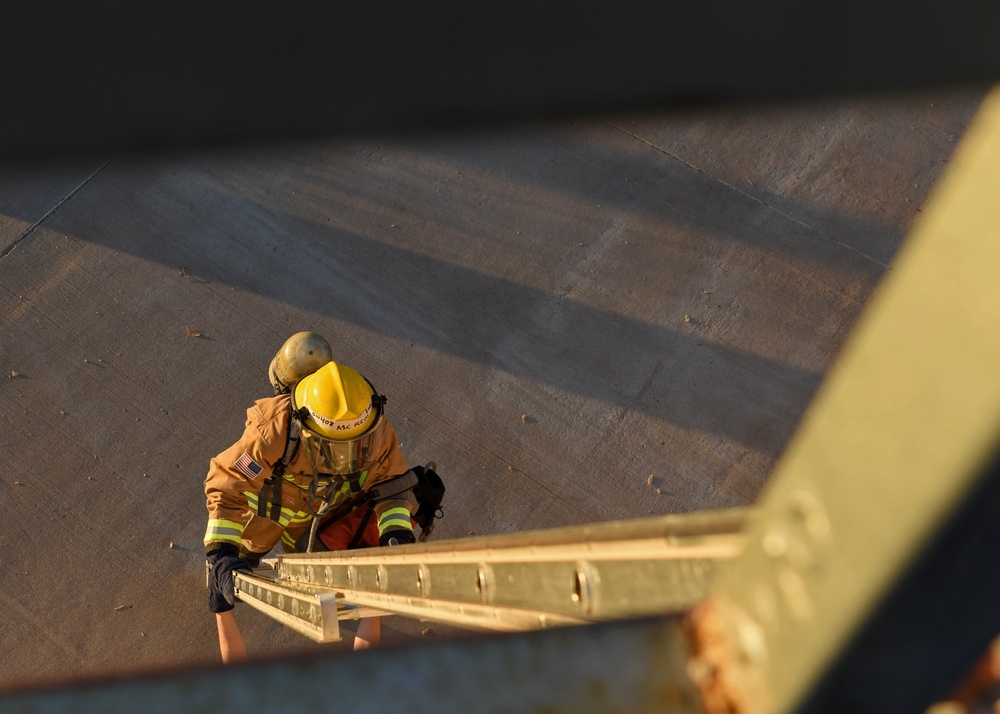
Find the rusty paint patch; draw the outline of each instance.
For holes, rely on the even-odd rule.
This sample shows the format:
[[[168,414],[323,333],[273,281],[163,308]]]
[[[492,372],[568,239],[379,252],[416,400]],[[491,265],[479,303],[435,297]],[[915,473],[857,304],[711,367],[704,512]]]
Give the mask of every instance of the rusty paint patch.
[[[688,674],[700,692],[706,714],[746,714],[750,710],[736,693],[729,675],[734,666],[734,658],[726,643],[718,613],[710,600],[706,600],[693,607],[682,620],[682,627],[690,649],[688,664]]]

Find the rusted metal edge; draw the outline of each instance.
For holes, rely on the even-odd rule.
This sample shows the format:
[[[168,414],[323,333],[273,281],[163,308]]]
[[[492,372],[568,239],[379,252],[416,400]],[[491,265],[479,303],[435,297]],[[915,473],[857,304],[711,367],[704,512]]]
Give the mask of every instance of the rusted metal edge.
[[[281,711],[285,714],[397,710],[403,692],[407,714],[505,714],[511,712],[544,712],[548,714],[664,714],[703,714],[701,699],[687,672],[688,644],[677,618],[656,618],[511,634],[502,634],[349,653],[318,650],[316,656],[265,660],[224,667],[200,667],[167,674],[148,674],[127,678],[0,695],[0,714],[153,714],[217,714],[220,708],[242,711]]]

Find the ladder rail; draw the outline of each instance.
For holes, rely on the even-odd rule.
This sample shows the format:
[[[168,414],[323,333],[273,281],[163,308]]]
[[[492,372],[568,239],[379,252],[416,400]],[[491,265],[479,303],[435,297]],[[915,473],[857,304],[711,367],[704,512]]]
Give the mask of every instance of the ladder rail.
[[[749,514],[746,508],[670,516],[362,550],[278,555],[274,585],[308,597],[333,597],[344,606],[360,608],[358,616],[395,614],[477,630],[519,631],[685,611],[705,597],[717,566],[738,556],[744,549],[743,527]],[[318,611],[312,601],[292,608],[293,596],[282,596],[281,621],[293,616],[306,621],[298,630],[314,638]],[[248,586],[240,591],[260,601],[260,593]],[[261,593],[267,594],[266,585],[258,584]]]

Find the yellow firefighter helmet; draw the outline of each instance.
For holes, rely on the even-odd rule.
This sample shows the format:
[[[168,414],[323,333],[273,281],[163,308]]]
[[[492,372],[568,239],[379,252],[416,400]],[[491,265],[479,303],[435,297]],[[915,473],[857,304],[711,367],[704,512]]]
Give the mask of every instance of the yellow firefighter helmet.
[[[303,441],[318,470],[337,475],[353,474],[364,470],[380,453],[384,421],[383,412],[384,399],[363,376],[351,367],[335,362],[329,362],[299,381],[293,392],[293,407],[304,425]]]

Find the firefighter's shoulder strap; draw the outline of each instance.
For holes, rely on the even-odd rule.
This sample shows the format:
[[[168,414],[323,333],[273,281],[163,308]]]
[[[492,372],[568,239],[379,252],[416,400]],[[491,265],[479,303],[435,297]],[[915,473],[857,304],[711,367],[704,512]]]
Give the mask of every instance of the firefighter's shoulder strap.
[[[271,474],[264,482],[258,498],[257,515],[278,522],[280,518],[281,506],[281,494],[284,472],[297,450],[300,442],[301,424],[298,418],[292,413],[289,420],[288,431],[284,453],[274,466]],[[268,504],[270,504],[270,512],[268,515]]]

